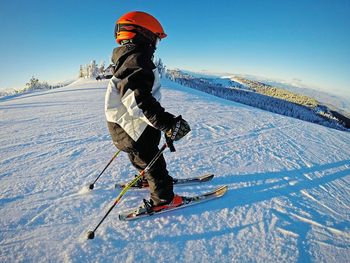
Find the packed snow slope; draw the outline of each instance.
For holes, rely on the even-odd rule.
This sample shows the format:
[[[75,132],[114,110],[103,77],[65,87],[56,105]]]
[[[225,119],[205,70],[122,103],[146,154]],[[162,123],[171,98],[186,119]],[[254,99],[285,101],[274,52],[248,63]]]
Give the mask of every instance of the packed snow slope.
[[[122,222],[118,220],[118,213],[141,203],[142,198],[148,198],[148,193],[144,190],[129,191],[97,231],[95,240],[86,240],[86,232],[93,229],[112,204],[119,191],[114,189],[115,182],[132,180],[135,171],[129,163],[126,154],[120,154],[96,184],[93,191],[84,191],[83,186],[92,182],[114,154],[116,150],[111,141],[104,118],[104,93],[108,81],[80,80],[64,88],[28,94],[0,102],[1,129],[0,148],[0,262],[350,262],[350,134],[303,121],[274,114],[236,103],[227,101],[183,87],[167,80],[163,80],[163,106],[175,115],[181,114],[191,124],[192,132],[185,138],[175,144],[177,151],[165,153],[170,173],[174,176],[184,178],[210,172],[217,174],[212,182],[199,185],[176,187],[176,192],[185,195],[201,193],[225,184],[229,185],[229,191],[222,199],[132,222]]]

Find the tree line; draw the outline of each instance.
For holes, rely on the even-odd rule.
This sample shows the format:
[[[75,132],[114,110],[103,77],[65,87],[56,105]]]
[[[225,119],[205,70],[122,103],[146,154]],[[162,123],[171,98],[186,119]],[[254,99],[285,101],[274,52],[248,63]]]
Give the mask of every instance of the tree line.
[[[254,90],[241,89],[239,84],[228,87],[218,83],[213,82],[211,78],[197,78],[190,75],[179,70],[167,70],[166,77],[187,87],[202,91],[213,95],[222,98],[258,108],[275,113],[295,118],[333,128],[341,130],[349,130],[345,128],[343,123],[327,111],[321,111],[316,106],[315,110],[313,108],[293,102],[259,93]],[[315,106],[314,101],[311,105]],[[246,85],[249,82],[245,82]]]

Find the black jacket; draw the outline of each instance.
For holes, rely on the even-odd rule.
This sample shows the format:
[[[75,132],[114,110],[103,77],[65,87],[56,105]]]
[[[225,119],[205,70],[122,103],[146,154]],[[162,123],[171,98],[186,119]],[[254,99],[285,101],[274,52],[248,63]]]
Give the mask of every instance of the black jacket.
[[[154,82],[159,80],[155,79],[156,68],[152,60],[154,51],[154,47],[129,44],[113,49],[112,61],[115,65],[114,72],[114,76],[111,80],[109,90],[106,94],[106,114],[109,128],[114,142],[118,148],[133,148],[138,141],[147,134],[148,140],[152,140],[152,136],[159,137],[159,131],[166,131],[171,128],[174,122],[174,116],[166,111],[155,97],[155,93],[159,94],[160,84]],[[130,115],[125,118],[118,116],[118,112],[113,112],[117,106],[112,104],[121,99],[119,103],[123,109],[119,110],[119,114],[123,110]],[[135,132],[135,133],[128,131],[141,123],[141,133]],[[107,113],[107,107],[111,108],[112,112]],[[118,91],[114,95],[108,94],[115,92]],[[107,117],[113,115],[114,117]]]

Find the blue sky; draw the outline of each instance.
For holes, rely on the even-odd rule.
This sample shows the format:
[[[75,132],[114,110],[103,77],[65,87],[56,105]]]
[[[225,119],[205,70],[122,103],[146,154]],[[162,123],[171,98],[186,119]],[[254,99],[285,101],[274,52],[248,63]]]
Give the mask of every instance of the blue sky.
[[[302,83],[333,93],[344,95],[350,94],[350,1],[346,0],[327,1],[317,0],[272,1],[268,0],[225,0],[186,0],[166,1],[162,0],[94,1],[90,0],[80,1],[63,0],[59,1],[17,0],[8,1],[0,0],[0,73],[0,88],[23,86],[33,74],[41,80],[55,82],[76,77],[80,64],[85,64],[94,59],[108,62],[112,49],[117,46],[114,39],[114,24],[118,17],[127,12],[137,10],[148,12],[158,18],[168,35],[159,45],[156,56],[161,58],[168,68],[180,68],[200,71],[202,70],[243,74],[249,74]]]

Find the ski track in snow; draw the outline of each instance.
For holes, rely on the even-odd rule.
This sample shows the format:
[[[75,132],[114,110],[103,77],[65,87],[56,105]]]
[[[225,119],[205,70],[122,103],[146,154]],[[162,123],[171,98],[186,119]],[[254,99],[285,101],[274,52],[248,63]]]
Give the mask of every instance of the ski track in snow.
[[[177,153],[165,152],[169,171],[174,176],[182,178],[211,172],[217,175],[209,184],[176,187],[176,192],[187,195],[203,192],[226,183],[230,189],[224,197],[215,201],[132,222],[120,222],[117,218],[118,212],[140,204],[141,200],[148,197],[147,191],[129,191],[97,231],[95,240],[86,240],[86,232],[93,229],[114,201],[118,191],[113,188],[114,182],[130,180],[135,172],[129,163],[125,154],[120,154],[97,183],[94,190],[88,191],[83,187],[93,181],[116,151],[109,136],[104,117],[104,94],[107,81],[80,80],[66,87],[48,91],[28,94],[5,100],[0,100],[1,133],[0,142],[0,213],[0,262],[349,262],[350,254],[349,196],[350,172],[350,134],[268,112],[225,100],[181,86],[168,80],[163,80],[163,106],[170,112],[176,115],[180,114],[191,124],[192,132],[184,139],[176,143]]]

